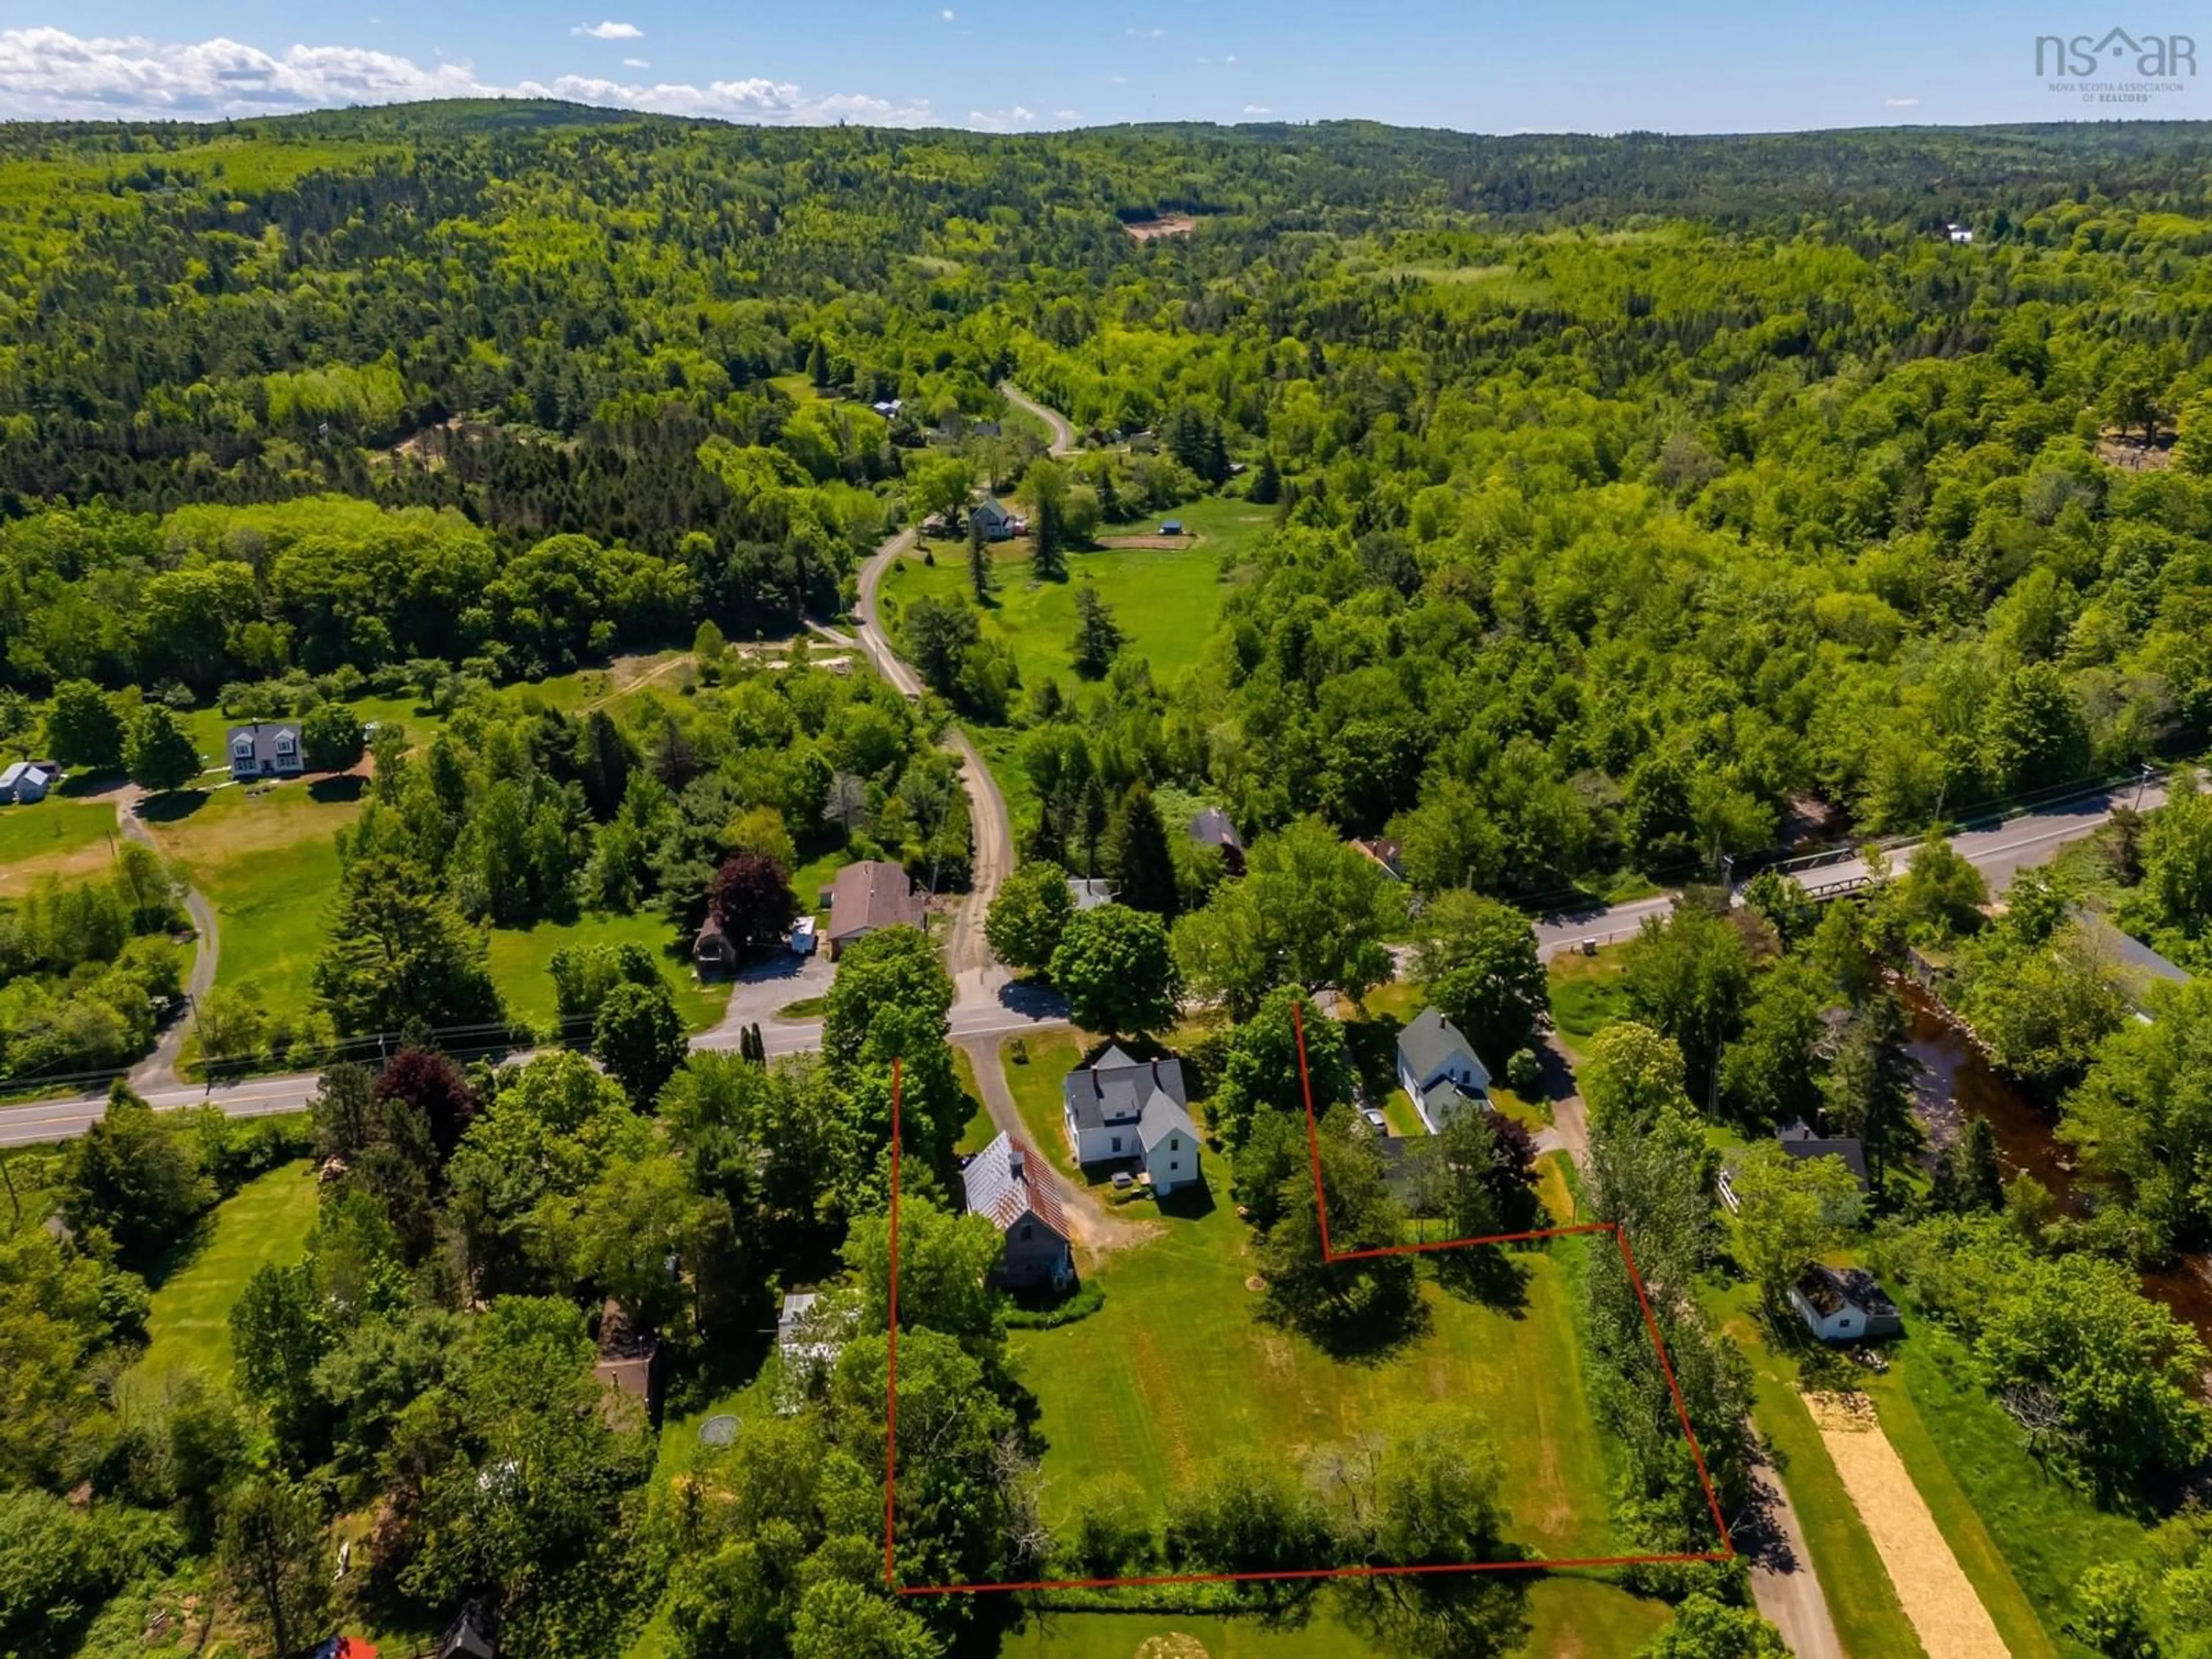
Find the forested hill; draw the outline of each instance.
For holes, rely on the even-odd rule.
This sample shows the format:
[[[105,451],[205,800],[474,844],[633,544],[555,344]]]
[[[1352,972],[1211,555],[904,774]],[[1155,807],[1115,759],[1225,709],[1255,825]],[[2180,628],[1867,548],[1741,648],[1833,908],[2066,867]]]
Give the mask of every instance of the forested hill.
[[[948,457],[1035,496],[1024,437],[993,388],[1010,374],[1092,434],[1158,428],[1171,459],[1094,448],[1068,477],[1109,524],[1224,485],[1277,511],[1186,696],[1117,680],[1114,775],[1207,788],[1255,826],[1319,810],[1345,830],[1431,829],[1432,873],[1535,894],[1595,870],[1760,846],[1808,791],[1890,828],[2212,736],[2211,580],[2212,295],[2203,184],[2212,129],[2172,124],[1708,137],[1480,137],[1370,125],[1127,128],[1043,135],[742,128],[541,104],[474,103],[331,113],[216,127],[81,125],[0,129],[0,686],[35,702],[70,680],[192,704],[238,683],[396,673],[410,658],[523,677],[714,623],[738,638],[834,609],[858,554],[937,493]],[[1191,234],[1132,234],[1160,215],[1188,215]]]

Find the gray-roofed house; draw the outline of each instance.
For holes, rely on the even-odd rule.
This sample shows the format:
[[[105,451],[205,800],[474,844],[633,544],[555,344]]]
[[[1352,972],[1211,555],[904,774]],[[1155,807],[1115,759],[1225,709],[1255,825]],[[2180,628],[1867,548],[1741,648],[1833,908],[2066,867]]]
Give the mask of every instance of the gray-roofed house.
[[[1011,539],[1021,534],[1026,527],[1024,520],[994,500],[987,498],[970,507],[969,515],[971,521],[981,526],[986,540],[995,542]]]
[[[1081,912],[1097,908],[1113,901],[1114,890],[1111,883],[1103,878],[1085,878],[1070,876],[1067,879],[1067,885],[1075,911]]]
[[[1063,1085],[1064,1123],[1079,1164],[1093,1164],[1133,1159],[1148,1173],[1154,1194],[1164,1196],[1200,1178],[1200,1144],[1188,1113],[1187,1088],[1179,1059],[1138,1061],[1117,1046],[1109,1048],[1094,1064],[1071,1071]]]
[[[256,722],[228,729],[227,736],[229,769],[234,779],[297,776],[306,769],[296,723]]]
[[[1400,1032],[1397,1045],[1398,1081],[1431,1133],[1440,1132],[1446,1118],[1469,1105],[1487,1108],[1491,1077],[1482,1061],[1454,1024],[1433,1006],[1425,1010]]]
[[[2084,932],[2113,958],[2121,968],[2131,1002],[2141,1019],[2148,1020],[2148,994],[2160,984],[2186,984],[2192,975],[2147,944],[2120,929],[2102,916],[2079,905],[2069,906],[2069,914]]]
[[[1816,1339],[1827,1342],[1848,1342],[1901,1334],[1903,1328],[1899,1310],[1870,1273],[1861,1268],[1838,1269],[1809,1262],[1790,1288],[1788,1297]]]
[[[1244,867],[1244,850],[1242,842],[1227,814],[1219,809],[1208,807],[1194,814],[1189,823],[1188,832],[1192,840],[1201,845],[1218,847],[1222,854],[1224,868],[1230,875],[1242,876]]]
[[[0,804],[30,805],[42,800],[59,775],[59,767],[50,759],[15,762],[0,772]]]
[[[827,938],[833,959],[850,943],[873,932],[896,926],[921,926],[927,904],[915,890],[913,883],[900,866],[883,860],[866,860],[849,865],[838,871],[830,885],[830,921]]]
[[[1868,1169],[1862,1141],[1850,1137],[1826,1138],[1820,1135],[1802,1121],[1794,1121],[1778,1133],[1778,1142],[1784,1152],[1792,1158],[1809,1159],[1826,1156],[1838,1157],[1850,1170],[1863,1190],[1869,1185]]]
[[[1012,1288],[1064,1285],[1074,1274],[1069,1231],[1054,1177],[1030,1148],[1003,1132],[966,1164],[962,1176],[969,1211],[989,1218],[1006,1241],[1005,1255],[991,1276],[993,1282]]]

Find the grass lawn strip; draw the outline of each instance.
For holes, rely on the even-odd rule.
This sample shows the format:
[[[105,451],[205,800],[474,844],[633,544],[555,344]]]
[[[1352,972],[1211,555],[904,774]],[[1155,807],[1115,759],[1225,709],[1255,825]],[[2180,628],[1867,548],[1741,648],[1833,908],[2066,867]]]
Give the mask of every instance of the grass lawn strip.
[[[53,798],[35,805],[0,809],[0,896],[16,896],[28,891],[35,882],[50,874],[67,881],[82,881],[102,872],[113,858],[108,839],[117,826],[114,809],[111,802]]]
[[[126,1386],[157,1385],[174,1372],[195,1369],[218,1383],[228,1382],[233,1364],[229,1315],[251,1276],[264,1265],[288,1266],[301,1259],[315,1215],[318,1189],[307,1160],[285,1164],[247,1183],[214,1211],[202,1246],[153,1292],[148,1322],[149,1347]]]
[[[1948,1659],[2009,1659],[2009,1650],[1869,1402],[1861,1395],[1814,1395],[1806,1402],[1828,1455],[1880,1553],[1901,1604],[1928,1650]]]
[[[1084,1052],[1081,1042],[1074,1035],[1061,1032],[1029,1035],[1007,1041],[1000,1048],[1000,1062],[1035,1150],[1056,1169],[1079,1182],[1085,1179],[1069,1144],[1065,1126],[1063,1083]],[[1012,1044],[1017,1041],[1026,1045],[1027,1063],[1016,1060]]]

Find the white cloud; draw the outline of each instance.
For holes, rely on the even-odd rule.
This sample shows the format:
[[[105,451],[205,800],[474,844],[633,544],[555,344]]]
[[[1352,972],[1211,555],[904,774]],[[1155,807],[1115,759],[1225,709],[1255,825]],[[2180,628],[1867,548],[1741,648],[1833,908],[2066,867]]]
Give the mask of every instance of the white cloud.
[[[1127,28],[1127,33],[1130,37],[1143,39],[1161,39],[1167,33],[1164,27],[1144,27],[1132,26]]]
[[[1204,56],[1200,56],[1195,60],[1198,64],[1202,66],[1206,65],[1210,63],[1210,59]]]
[[[625,40],[642,38],[643,30],[628,22],[603,21],[594,25],[579,25],[571,29],[571,34],[604,40]]]
[[[956,13],[954,9],[950,8],[941,9],[940,16],[942,21],[949,23],[956,21]]]
[[[971,111],[968,118],[969,126],[981,131],[1003,133],[1033,125],[1037,118],[1035,112],[1018,104],[1009,110],[994,112]]]
[[[1884,100],[1887,106],[1896,108],[1907,108],[1917,106],[1923,100],[1916,95],[1888,97]]]
[[[1127,78],[1125,75],[1115,74],[1109,76],[1111,84],[1122,85],[1127,84]]]
[[[1081,118],[1079,111],[1073,109],[1060,109],[1054,112],[1053,118],[1055,121],[1068,122],[1079,121]]]
[[[1247,115],[1264,116],[1272,113],[1270,106],[1256,104],[1249,104],[1243,107],[1243,113]]]
[[[840,121],[916,126],[938,120],[926,98],[895,101],[857,93],[811,94],[792,83],[756,77],[695,83],[628,81],[572,76],[506,86],[484,82],[465,64],[419,64],[404,57],[356,47],[295,45],[275,55],[222,37],[197,43],[159,43],[140,37],[83,39],[53,27],[0,30],[0,115],[24,118],[86,117],[202,119],[448,97],[548,97],[664,113],[772,125],[827,124]]]
[[[635,58],[626,58],[622,60],[624,67],[640,70],[650,69],[651,65],[649,60]]]
[[[1224,60],[1225,64],[1233,65],[1239,62],[1236,54],[1228,54]]]

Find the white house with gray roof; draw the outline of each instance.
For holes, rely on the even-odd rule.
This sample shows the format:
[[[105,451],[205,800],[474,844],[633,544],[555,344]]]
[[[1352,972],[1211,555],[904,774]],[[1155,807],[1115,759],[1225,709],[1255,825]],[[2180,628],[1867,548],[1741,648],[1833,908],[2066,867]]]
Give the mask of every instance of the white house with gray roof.
[[[289,777],[300,775],[306,769],[298,726],[295,723],[257,722],[228,730],[228,766],[234,778],[240,781],[260,777]]]
[[[1397,1042],[1398,1080],[1431,1133],[1439,1133],[1449,1115],[1469,1105],[1487,1109],[1491,1078],[1480,1058],[1454,1024],[1436,1008],[1429,1007],[1402,1030]]]
[[[1081,1164],[1134,1160],[1149,1174],[1155,1195],[1165,1195],[1200,1178],[1200,1145],[1188,1109],[1188,1092],[1179,1059],[1139,1061],[1116,1046],[1109,1048],[1094,1064],[1073,1070],[1064,1083],[1064,1120],[1070,1144]]]

